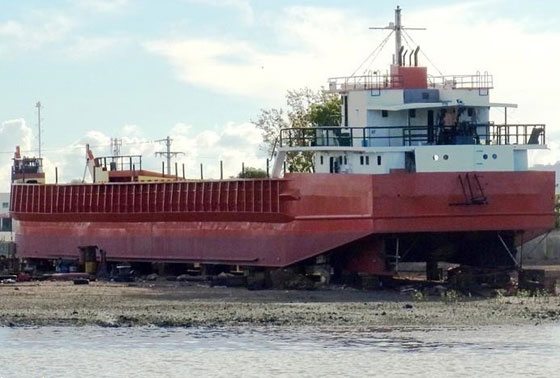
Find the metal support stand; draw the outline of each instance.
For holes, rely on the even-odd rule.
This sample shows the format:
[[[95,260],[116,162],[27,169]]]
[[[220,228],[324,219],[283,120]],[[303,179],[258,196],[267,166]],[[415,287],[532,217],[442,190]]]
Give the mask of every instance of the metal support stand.
[[[515,257],[512,253],[507,245],[499,233],[498,232],[498,237],[504,247],[512,260],[514,261],[516,267],[518,268],[519,266],[519,264]]]

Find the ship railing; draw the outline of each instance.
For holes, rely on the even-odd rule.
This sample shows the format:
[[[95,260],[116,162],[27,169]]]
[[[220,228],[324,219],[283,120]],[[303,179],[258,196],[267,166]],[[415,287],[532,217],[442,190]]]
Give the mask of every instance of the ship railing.
[[[101,167],[105,170],[114,171],[137,170],[137,171],[142,169],[142,155],[125,155],[121,156],[114,156],[98,157],[94,159],[96,167]]]
[[[545,124],[490,124],[489,128],[492,138],[492,144],[505,145],[513,144],[514,145],[545,145],[546,141]]]
[[[382,75],[375,73],[367,75],[329,78],[329,92],[337,93],[355,90],[369,90],[389,88],[402,88],[402,75]]]
[[[428,76],[429,87],[434,88],[438,88],[463,89],[489,89],[493,88],[493,76],[486,72],[484,73],[479,73],[472,75],[458,75]]]
[[[474,124],[464,123],[459,125],[449,126],[390,126],[368,127],[342,127],[338,126],[303,128],[289,128],[280,130],[280,147],[284,148],[317,147],[363,147],[414,146],[430,144],[448,145],[465,144],[507,145],[511,144],[524,145],[545,145],[545,124],[514,124],[500,125],[492,123]]]

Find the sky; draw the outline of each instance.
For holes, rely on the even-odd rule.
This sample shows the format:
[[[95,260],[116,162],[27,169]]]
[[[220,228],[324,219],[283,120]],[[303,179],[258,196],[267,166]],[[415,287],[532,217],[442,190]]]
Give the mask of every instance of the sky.
[[[82,179],[85,165],[85,143],[91,144],[95,156],[110,155],[110,138],[122,138],[121,154],[143,154],[144,168],[161,169],[161,157],[155,157],[155,152],[164,150],[164,145],[156,141],[169,136],[173,139],[172,150],[185,153],[175,160],[186,167],[188,177],[198,178],[200,163],[204,165],[205,177],[219,177],[219,160],[224,162],[225,176],[235,176],[243,164],[264,169],[266,158],[260,133],[250,121],[256,119],[261,109],[285,106],[286,90],[307,87],[320,90],[330,77],[350,75],[386,36],[387,31],[369,30],[369,26],[386,26],[394,17],[393,10],[399,4],[403,10],[403,25],[411,27],[426,27],[426,31],[408,31],[413,41],[421,46],[420,64],[428,65],[429,74],[471,74],[488,71],[494,78],[493,102],[513,102],[520,106],[508,112],[508,123],[546,123],[549,149],[532,155],[533,164],[552,165],[560,161],[560,117],[556,108],[559,87],[560,2],[549,0],[418,1],[324,0],[293,1],[284,0],[0,0],[0,191],[8,191],[11,160],[16,144],[29,156],[38,154],[37,100],[42,104],[42,152],[47,180],[53,182],[55,166],[62,182]],[[392,40],[368,69],[388,69]],[[503,111],[495,110],[492,115],[497,124],[503,121]]]

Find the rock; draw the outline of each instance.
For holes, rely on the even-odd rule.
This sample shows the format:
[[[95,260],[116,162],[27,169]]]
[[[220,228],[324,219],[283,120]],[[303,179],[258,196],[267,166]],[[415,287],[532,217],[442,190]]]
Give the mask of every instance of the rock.
[[[90,282],[90,280],[86,278],[77,278],[73,280],[73,283],[76,285],[88,285]]]
[[[411,304],[405,304],[403,307],[403,309],[413,309],[413,305]]]
[[[304,275],[296,272],[292,269],[277,269],[270,272],[270,278],[272,285],[272,289],[287,290],[311,290],[316,288],[315,283],[311,279]]]
[[[146,280],[149,281],[156,281],[159,277],[157,273],[153,273],[146,276]]]

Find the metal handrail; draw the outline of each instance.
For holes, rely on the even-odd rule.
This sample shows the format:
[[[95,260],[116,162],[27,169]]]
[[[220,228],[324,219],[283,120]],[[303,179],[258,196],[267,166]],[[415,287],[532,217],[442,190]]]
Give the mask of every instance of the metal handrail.
[[[338,127],[340,126],[309,128],[289,128],[280,130],[280,147],[365,147],[376,145],[376,141],[383,141],[386,146],[412,146],[422,144],[476,144],[499,145],[525,145],[529,144],[542,145],[546,143],[545,124],[512,124],[502,125],[490,123],[480,124],[464,124],[452,126],[390,126],[368,127]],[[454,143],[446,137],[450,135],[456,139]],[[464,139],[468,142],[457,142],[457,137]]]
[[[343,77],[335,77],[329,79],[329,91],[334,92],[353,90],[364,90],[390,88],[402,88],[402,75],[386,75],[370,74],[372,75],[367,75]]]
[[[428,76],[429,86],[431,88],[448,86],[453,89],[462,89],[466,88],[471,89],[489,89],[493,88],[493,76],[486,73],[485,74],[465,75],[454,75],[432,76]]]

